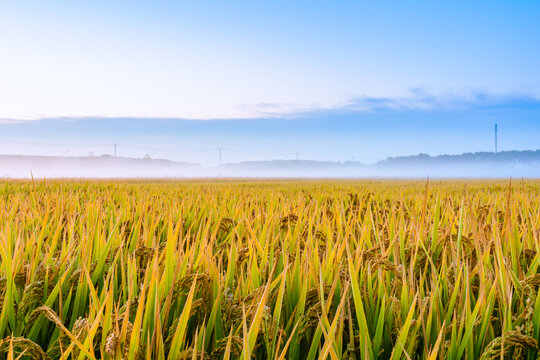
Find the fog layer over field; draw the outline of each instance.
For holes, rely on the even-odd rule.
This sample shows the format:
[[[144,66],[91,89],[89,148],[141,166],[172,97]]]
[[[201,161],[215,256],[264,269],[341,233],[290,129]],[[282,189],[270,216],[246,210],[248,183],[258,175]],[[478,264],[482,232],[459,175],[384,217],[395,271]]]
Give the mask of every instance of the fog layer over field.
[[[359,162],[333,162],[294,160],[282,160],[229,163],[220,166],[204,167],[198,164],[150,158],[140,159],[108,156],[90,157],[19,156],[9,155],[0,155],[0,177],[9,178],[182,178],[247,177],[278,178],[369,178],[377,177],[384,178],[423,178],[427,177],[438,178],[465,178],[476,177],[481,178],[540,177],[540,150],[534,151],[465,154],[450,156],[446,155],[434,157],[422,154],[414,156],[391,158],[372,164],[363,164]]]

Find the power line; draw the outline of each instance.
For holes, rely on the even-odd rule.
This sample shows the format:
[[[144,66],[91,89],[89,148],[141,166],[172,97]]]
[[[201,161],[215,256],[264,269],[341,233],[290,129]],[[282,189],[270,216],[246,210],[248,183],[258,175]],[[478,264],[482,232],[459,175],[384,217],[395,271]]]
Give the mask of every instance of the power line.
[[[353,161],[359,158],[362,159],[362,156],[354,155],[353,156],[337,155],[330,156],[326,154],[318,154],[299,152],[268,152],[218,147],[198,148],[183,148],[177,147],[149,146],[130,144],[122,144],[123,148],[130,150],[138,150],[146,152],[175,153],[175,154],[200,152],[212,153],[210,152],[218,151],[220,165],[223,165],[224,156],[224,152],[228,153],[227,158],[235,155],[242,155],[250,157],[271,157],[275,159],[293,158],[300,159],[300,153],[305,160],[312,159],[322,161],[346,161],[352,158]],[[8,139],[0,139],[0,142],[7,144],[15,144],[33,146],[39,146],[55,148],[71,148],[72,150],[76,148],[92,150],[96,148],[105,148],[113,146],[114,156],[118,156],[118,143],[51,143],[31,141],[19,141]]]

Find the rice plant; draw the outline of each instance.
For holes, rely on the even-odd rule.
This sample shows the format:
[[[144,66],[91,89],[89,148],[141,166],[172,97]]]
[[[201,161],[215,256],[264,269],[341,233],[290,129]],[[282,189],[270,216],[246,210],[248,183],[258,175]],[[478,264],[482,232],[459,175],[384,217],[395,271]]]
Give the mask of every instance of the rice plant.
[[[0,359],[295,359],[489,359],[508,358],[537,359],[540,326],[540,181],[338,181],[210,181],[205,182],[67,181],[13,181],[0,183]]]

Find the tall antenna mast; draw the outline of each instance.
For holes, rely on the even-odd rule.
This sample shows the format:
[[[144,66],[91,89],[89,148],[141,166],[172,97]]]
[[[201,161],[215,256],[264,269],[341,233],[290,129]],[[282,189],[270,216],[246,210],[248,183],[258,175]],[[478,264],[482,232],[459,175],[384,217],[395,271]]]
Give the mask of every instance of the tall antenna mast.
[[[497,128],[497,124],[495,124],[495,153],[497,153],[497,134],[498,130]]]

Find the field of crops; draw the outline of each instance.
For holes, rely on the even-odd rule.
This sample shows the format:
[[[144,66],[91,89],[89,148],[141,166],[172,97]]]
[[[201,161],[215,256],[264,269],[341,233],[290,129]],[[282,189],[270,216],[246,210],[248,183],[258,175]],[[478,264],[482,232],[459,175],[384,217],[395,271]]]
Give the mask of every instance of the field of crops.
[[[262,182],[121,182],[31,181],[0,183],[0,359],[32,358],[37,359],[249,359],[358,359],[393,358],[446,359],[511,358],[536,359],[540,327],[540,181],[510,181],[325,182]]]

